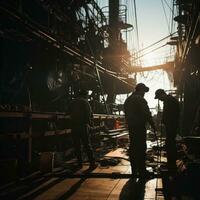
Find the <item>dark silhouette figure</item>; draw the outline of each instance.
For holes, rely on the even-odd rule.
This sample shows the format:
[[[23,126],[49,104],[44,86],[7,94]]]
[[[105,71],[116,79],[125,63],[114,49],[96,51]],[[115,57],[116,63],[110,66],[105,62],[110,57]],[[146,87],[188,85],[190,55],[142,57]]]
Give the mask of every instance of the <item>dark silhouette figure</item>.
[[[127,181],[127,182],[123,187],[120,193],[120,195],[119,200],[144,200],[145,192],[145,187],[146,181],[143,179],[138,179],[132,178]]]
[[[69,108],[71,121],[72,135],[74,146],[75,151],[78,161],[79,168],[80,167],[82,167],[82,144],[85,149],[90,163],[90,167],[92,167],[95,165],[95,161],[89,135],[89,127],[91,123],[92,113],[92,111],[89,103],[87,99],[88,93],[86,90],[80,90],[77,97],[70,103]]]
[[[146,160],[146,126],[147,122],[149,123],[154,130],[155,132],[155,127],[147,102],[144,98],[144,94],[149,91],[149,88],[142,83],[138,83],[140,84],[137,84],[135,90],[126,100],[124,104],[124,108],[126,120],[128,124],[130,142],[129,153],[130,160],[131,164],[132,172],[133,175],[145,176],[148,175],[146,168],[145,162]]]
[[[170,95],[167,95],[163,89],[158,89],[155,93],[155,99],[158,99],[164,102],[162,121],[165,126],[166,134],[166,143],[167,161],[167,165],[169,173],[169,174],[174,175],[176,172],[176,162],[177,156],[176,143],[175,138],[176,138],[179,121],[179,115],[180,111],[179,108],[179,104],[178,100],[174,97]]]

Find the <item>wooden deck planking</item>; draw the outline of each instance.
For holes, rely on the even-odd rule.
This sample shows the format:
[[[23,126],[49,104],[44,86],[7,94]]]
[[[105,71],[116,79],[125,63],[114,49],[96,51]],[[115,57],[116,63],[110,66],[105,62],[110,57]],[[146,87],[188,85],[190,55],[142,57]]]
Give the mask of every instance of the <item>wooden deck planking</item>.
[[[62,196],[71,190],[76,184],[80,184],[81,179],[79,178],[75,178],[69,179],[71,178],[66,178],[66,179],[55,185],[41,194],[42,195],[39,195],[35,198],[33,199],[38,200],[53,200],[57,199],[62,198]],[[88,166],[83,166],[83,168],[82,169],[77,171],[76,174],[80,174],[84,172],[84,171],[88,169]],[[100,170],[101,169],[97,168],[92,171],[98,173]]]
[[[145,198],[144,198],[145,200],[147,199],[151,200],[149,199],[156,199],[156,187],[158,188],[162,188],[162,180],[160,179],[155,179],[157,178],[150,180],[146,183],[145,188]],[[162,197],[158,195],[157,194],[157,199],[162,200],[164,200],[164,197]],[[157,180],[157,184],[156,182]]]
[[[130,179],[122,179],[116,178],[118,179],[104,178],[66,178],[66,179],[58,183],[36,197],[35,200],[63,200],[67,199],[74,200],[118,200],[125,199],[129,200],[130,196],[128,193],[135,193],[132,190],[132,184]],[[116,166],[104,167],[98,167],[90,173],[120,173],[122,174],[131,172],[130,165],[127,160],[121,160],[123,161]],[[151,200],[155,199],[155,195],[156,179],[152,179],[145,183],[144,188],[145,188],[144,199],[147,200]],[[110,156],[123,157],[123,149],[113,151],[105,156]],[[82,169],[76,172],[77,175],[83,173],[87,170],[88,166],[84,165]],[[160,179],[158,185],[159,188],[162,187]],[[163,196],[156,199],[159,200],[164,200]],[[133,200],[137,200],[137,198],[130,198]]]
[[[119,197],[121,190],[124,185],[128,180],[128,179],[123,180],[119,179],[99,178],[94,178],[90,179],[87,179],[76,193],[69,198],[71,200],[83,200],[87,199],[94,200],[98,200],[103,199],[101,200],[115,199],[119,199]],[[126,173],[130,171],[130,166],[127,164],[130,162],[125,161],[126,165],[120,165],[109,167],[98,167],[99,171],[99,173]]]
[[[51,179],[45,182],[37,187],[31,191],[23,195],[16,199],[18,199],[18,200],[27,198],[36,192],[45,187],[58,180],[58,178],[51,178]]]
[[[112,192],[110,194],[107,200],[119,200],[120,195],[122,190],[124,186],[127,182],[129,179],[118,179],[119,181],[116,185]]]
[[[54,200],[58,199],[65,193],[70,190],[73,185],[77,183],[80,179],[79,178],[76,178],[72,179],[66,179],[57,184],[46,191],[40,195],[33,199],[38,200]]]
[[[111,157],[117,157],[126,158],[127,160],[128,156],[124,154],[124,149],[123,148],[119,148],[117,149],[116,149],[112,151],[111,151],[104,156]]]
[[[90,179],[87,179],[82,185],[80,189],[69,198],[71,200],[84,200],[88,199],[95,200],[107,200],[111,192],[119,181],[118,179],[101,179],[94,178]]]
[[[100,167],[101,170],[100,173],[117,173],[115,174],[119,173],[124,174],[125,173],[129,173],[130,172],[129,168],[130,170],[130,166],[118,165],[119,166],[113,166],[108,168],[104,167],[106,168],[103,167]]]

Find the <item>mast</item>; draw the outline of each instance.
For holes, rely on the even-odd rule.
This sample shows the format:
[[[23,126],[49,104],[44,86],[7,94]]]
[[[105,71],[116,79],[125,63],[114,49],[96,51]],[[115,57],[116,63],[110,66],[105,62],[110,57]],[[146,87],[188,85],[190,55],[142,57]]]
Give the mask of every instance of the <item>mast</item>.
[[[119,0],[109,0],[109,23],[110,33],[109,31],[110,39],[109,46],[111,49],[115,49],[116,45],[117,46],[119,39],[120,30],[119,29]]]

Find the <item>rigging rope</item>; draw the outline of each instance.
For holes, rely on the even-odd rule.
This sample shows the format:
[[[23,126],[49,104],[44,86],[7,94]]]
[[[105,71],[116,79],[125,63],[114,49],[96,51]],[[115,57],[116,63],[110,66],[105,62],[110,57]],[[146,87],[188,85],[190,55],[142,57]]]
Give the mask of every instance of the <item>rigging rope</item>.
[[[164,1],[170,10],[172,11],[173,7],[171,8],[166,0],[164,0]]]
[[[169,35],[154,43],[142,49],[135,53],[138,53],[136,54],[143,52],[141,51],[146,51],[144,50],[148,49],[153,46],[161,42],[170,37],[176,33],[177,33],[177,31]]]
[[[138,28],[137,15],[136,1],[137,0],[134,0],[134,9],[135,13],[134,11],[135,17],[136,27],[137,41],[138,49],[140,49],[139,44],[139,32]]]
[[[167,25],[167,27],[170,34],[170,27],[169,23],[166,12],[163,0],[161,0],[162,6],[164,13]]]
[[[173,0],[171,1],[172,5],[171,16],[171,26],[170,33],[174,32],[173,31],[174,25],[174,10],[175,4],[175,0]],[[173,51],[175,48],[176,47],[172,46],[170,48],[170,53],[172,56]]]
[[[96,73],[96,77],[99,84],[100,90],[103,100],[107,114],[110,114],[110,110],[106,102],[106,100],[104,94],[105,94],[101,79],[99,72],[99,68],[98,70],[96,63],[97,64],[96,54],[95,53],[94,49],[92,47],[90,39],[92,38],[89,38],[86,34],[86,37],[85,38],[91,52],[91,53],[95,59],[94,66],[95,71]],[[89,20],[90,18],[88,12],[88,11],[85,6],[85,10],[86,16]],[[80,12],[81,11],[77,12],[79,19],[80,17]]]
[[[172,33],[173,29],[174,19],[173,21],[174,15],[174,1],[176,0],[172,0],[172,11],[171,24],[171,28],[170,33]]]
[[[167,45],[168,44],[165,44],[152,50],[146,53],[145,53],[142,55],[134,59],[136,59],[136,60],[140,58],[145,56],[146,55],[155,51]]]

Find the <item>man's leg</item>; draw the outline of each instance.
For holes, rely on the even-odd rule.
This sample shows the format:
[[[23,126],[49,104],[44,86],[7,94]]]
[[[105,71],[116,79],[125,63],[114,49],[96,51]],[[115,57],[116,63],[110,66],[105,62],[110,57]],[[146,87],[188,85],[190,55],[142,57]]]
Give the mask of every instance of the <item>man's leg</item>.
[[[132,171],[135,175],[138,173],[141,175],[146,172],[146,167],[145,163],[146,159],[146,128],[142,127],[136,127],[129,129],[130,143],[129,154]]]
[[[177,153],[176,146],[176,142],[174,138],[169,138],[171,139],[166,139],[166,144],[167,160],[167,166],[170,174],[172,174],[172,175],[176,173],[177,169],[176,164],[177,155],[176,157]]]
[[[177,155],[176,142],[175,138],[176,132],[176,128],[170,127],[166,127],[166,144],[167,160],[167,166],[170,174],[173,175],[176,173],[177,169],[176,163]]]
[[[140,175],[144,175],[145,172],[146,174],[146,142],[142,141],[138,142],[138,153],[137,151],[138,163],[139,173]]]
[[[134,135],[135,134],[135,130],[133,128],[129,128],[129,156],[131,168],[132,174],[134,176],[136,176],[138,172],[138,158],[136,154],[137,150],[137,147]]]
[[[130,138],[129,151],[129,155],[130,163],[131,167],[132,175],[137,175],[138,170],[137,161],[134,154],[135,154],[134,151],[135,153],[134,144],[133,142]]]
[[[90,164],[93,165],[95,164],[95,160],[92,147],[91,144],[89,136],[88,128],[87,126],[83,126],[82,130],[81,139],[82,142],[87,154]]]
[[[137,164],[138,170],[140,176],[144,176],[144,175],[146,172],[146,128],[144,127],[138,127],[137,130],[137,134],[134,141],[135,145],[134,144],[135,148],[135,156]]]
[[[72,137],[74,146],[74,150],[78,161],[79,166],[81,167],[82,165],[82,154],[80,138],[80,134],[79,132],[80,130],[76,128],[75,128],[73,129],[72,130]]]

